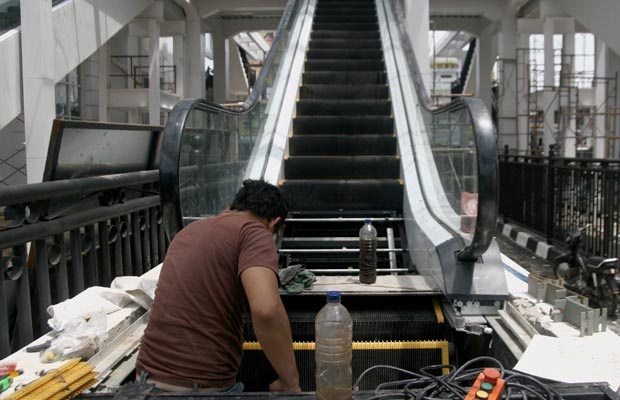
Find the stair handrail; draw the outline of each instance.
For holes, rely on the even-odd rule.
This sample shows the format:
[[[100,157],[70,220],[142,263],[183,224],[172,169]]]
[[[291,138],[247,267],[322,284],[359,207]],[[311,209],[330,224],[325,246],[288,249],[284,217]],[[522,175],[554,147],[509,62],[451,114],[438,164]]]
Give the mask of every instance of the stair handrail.
[[[204,112],[237,116],[248,113],[254,109],[263,95],[267,86],[267,77],[274,65],[274,61],[285,31],[291,27],[295,20],[294,16],[302,3],[302,0],[289,0],[286,5],[261,71],[251,92],[241,106],[232,108],[221,105],[206,99],[187,99],[179,101],[170,113],[164,129],[160,157],[160,176],[161,198],[164,224],[167,235],[171,239],[184,225],[181,209],[181,195],[179,187],[179,171],[181,148],[181,140],[188,118],[193,110],[199,110]],[[257,137],[257,141],[261,138]]]
[[[403,6],[398,0],[394,6],[395,16],[398,23],[398,29],[402,40],[401,45],[404,50],[417,95],[424,110],[433,115],[437,115],[463,108],[467,109],[472,122],[476,149],[478,178],[478,207],[474,233],[470,243],[457,253],[457,258],[462,261],[475,261],[488,249],[493,239],[498,211],[498,167],[496,143],[496,132],[490,115],[484,103],[478,98],[455,98],[449,103],[438,108],[434,108],[430,97],[425,87],[415,53],[407,32]]]

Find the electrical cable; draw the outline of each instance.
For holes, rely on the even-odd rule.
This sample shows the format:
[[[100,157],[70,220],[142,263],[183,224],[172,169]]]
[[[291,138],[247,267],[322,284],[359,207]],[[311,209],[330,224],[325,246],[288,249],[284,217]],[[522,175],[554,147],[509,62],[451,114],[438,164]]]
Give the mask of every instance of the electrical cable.
[[[509,374],[510,376],[506,377],[505,380],[507,383],[514,379],[524,379],[533,382],[538,386],[545,391],[549,399],[555,398],[551,396],[554,396],[558,399],[562,399],[562,396],[554,389],[550,387],[534,377],[526,374],[519,373],[514,371],[510,371]]]
[[[364,371],[360,375],[354,384],[353,387],[354,390],[359,390],[359,384],[363,377],[369,372],[376,369],[382,368],[395,370],[418,378],[425,378],[425,376],[420,374],[416,373],[400,368],[392,366],[386,365],[376,365],[368,368]]]
[[[379,365],[373,366],[363,371],[354,384],[354,389],[358,391],[362,379],[371,371],[381,368],[391,369],[413,377],[413,378],[379,383],[375,388],[375,394],[367,400],[386,400],[390,399],[419,400],[464,400],[475,380],[485,368],[496,368],[500,373],[500,377],[505,381],[505,388],[501,399],[509,399],[520,394],[523,400],[564,400],[557,390],[533,376],[510,370],[506,370],[499,360],[491,357],[483,356],[468,361],[458,368],[452,365],[432,365],[421,368],[418,373],[387,365]],[[444,375],[437,375],[432,372],[447,368],[451,371]],[[400,386],[404,385],[403,389],[390,389],[390,387]]]

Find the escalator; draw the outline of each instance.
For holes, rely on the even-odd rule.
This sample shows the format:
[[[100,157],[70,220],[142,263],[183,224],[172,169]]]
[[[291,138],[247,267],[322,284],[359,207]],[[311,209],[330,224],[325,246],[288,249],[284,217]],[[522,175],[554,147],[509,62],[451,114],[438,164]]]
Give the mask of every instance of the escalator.
[[[358,254],[346,251],[357,249],[358,231],[366,217],[371,219],[378,230],[379,239],[378,267],[382,270],[396,267],[396,247],[407,243],[401,239],[404,232],[402,222],[402,184],[393,119],[374,1],[324,1],[318,2],[313,23],[291,135],[288,142],[288,153],[284,161],[284,179],[280,181],[280,185],[291,201],[291,212],[284,235],[280,252],[293,264],[303,264],[316,273],[357,271]],[[404,264],[399,256],[398,265]]]
[[[243,179],[264,179],[280,186],[292,203],[284,230],[278,234],[282,266],[301,264],[318,276],[312,291],[282,295],[291,322],[302,387],[308,391],[314,388],[314,317],[324,303],[325,290],[343,290],[343,302],[354,318],[354,377],[372,365],[388,364],[411,370],[450,362],[455,330],[480,334],[485,326],[484,314],[494,314],[508,295],[498,251],[491,238],[495,226],[497,186],[494,135],[488,113],[477,99],[456,100],[439,110],[431,110],[404,27],[404,16],[397,3],[365,0],[289,0],[268,58],[251,95],[238,112],[199,99],[180,102],[171,113],[164,132],[160,174],[164,221],[169,237],[195,219],[206,218],[226,208]],[[254,336],[249,315],[244,320],[245,351],[240,376],[249,391],[266,390],[265,382],[274,377]],[[378,232],[378,277],[375,285],[358,284],[358,232],[365,219],[371,219]],[[369,377],[359,387],[365,390],[397,377],[388,372]]]

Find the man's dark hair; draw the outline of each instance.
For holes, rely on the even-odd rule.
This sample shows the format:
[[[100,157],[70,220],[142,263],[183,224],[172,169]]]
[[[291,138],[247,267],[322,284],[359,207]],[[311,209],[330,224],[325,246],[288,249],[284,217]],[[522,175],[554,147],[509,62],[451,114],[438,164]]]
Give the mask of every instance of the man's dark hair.
[[[249,211],[259,217],[267,219],[269,221],[279,217],[284,221],[288,213],[289,205],[289,201],[279,188],[262,180],[254,180],[248,179],[243,182],[243,186],[237,193],[234,200],[230,206],[230,210],[245,211]]]

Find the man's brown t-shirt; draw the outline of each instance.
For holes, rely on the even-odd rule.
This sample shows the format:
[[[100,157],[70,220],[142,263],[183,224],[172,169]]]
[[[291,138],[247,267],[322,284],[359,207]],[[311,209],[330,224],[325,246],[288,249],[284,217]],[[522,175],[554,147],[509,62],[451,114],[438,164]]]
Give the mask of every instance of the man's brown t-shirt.
[[[192,223],[178,233],[169,247],[161,272],[147,327],[144,333],[137,362],[137,369],[147,371],[156,379],[166,383],[196,383],[208,387],[224,387],[234,384],[242,356],[242,317],[246,307],[246,298],[240,278],[241,272],[250,267],[268,267],[277,274],[277,250],[271,233],[264,225],[237,212],[225,211],[217,216]]]

